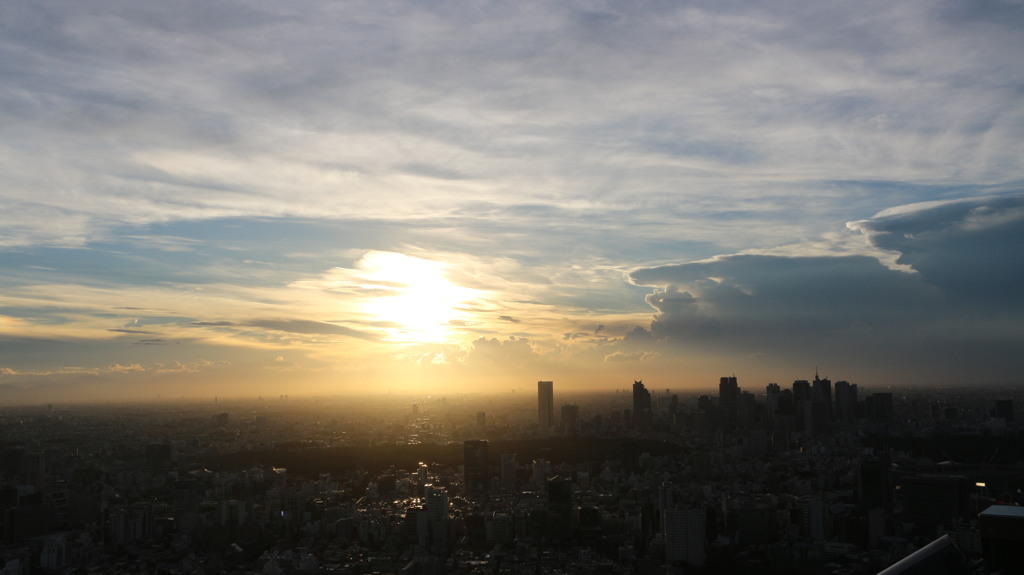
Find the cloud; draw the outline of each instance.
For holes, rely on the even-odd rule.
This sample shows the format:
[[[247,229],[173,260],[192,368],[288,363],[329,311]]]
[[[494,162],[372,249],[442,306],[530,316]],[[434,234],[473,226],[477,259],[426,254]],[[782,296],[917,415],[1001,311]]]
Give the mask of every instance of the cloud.
[[[826,331],[868,324],[879,328],[897,324],[913,314],[932,309],[938,295],[916,276],[888,269],[876,259],[864,256],[798,258],[773,256],[739,255],[719,257],[714,260],[636,270],[630,276],[639,285],[666,285],[646,297],[647,301],[657,312],[651,327],[652,333],[663,338],[710,336],[737,331],[748,335],[768,335],[780,326],[803,330]]]
[[[473,341],[464,362],[469,365],[480,366],[509,367],[522,368],[532,365],[541,358],[535,351],[529,340],[521,337],[510,336],[502,341],[496,338],[479,338]]]
[[[331,323],[307,320],[277,320],[266,319],[262,320],[251,320],[243,324],[251,327],[291,333],[311,335],[341,335],[370,340],[377,338],[371,334],[343,326]]]
[[[732,255],[701,261],[644,268],[633,271],[629,278],[638,285],[658,286],[645,300],[656,312],[648,330],[640,327],[624,339],[641,344],[647,335],[663,342],[721,353],[769,353],[799,361],[800,356],[827,357],[853,365],[864,361],[896,368],[901,361],[921,368],[919,375],[944,376],[941,369],[951,369],[961,377],[1019,364],[1005,352],[1015,345],[1024,345],[1024,308],[1019,289],[1024,272],[1024,196],[1009,196],[901,207],[849,225],[865,233],[876,248],[898,252],[897,261],[907,269],[893,269],[868,256],[800,257]]]
[[[531,3],[513,9],[495,4],[467,12],[458,3],[438,2],[410,7],[398,14],[385,5],[312,2],[299,8],[268,3],[214,7],[188,1],[180,11],[110,0],[85,7],[13,0],[4,4],[0,75],[6,85],[0,115],[13,144],[0,144],[5,210],[0,219],[3,245],[86,245],[125,226],[231,217],[314,218],[413,222],[449,218],[491,220],[496,211],[525,220],[560,213],[644,230],[660,209],[682,214],[693,227],[723,230],[716,242],[734,237],[702,215],[770,214],[806,199],[805,212],[831,214],[838,198],[823,192],[829,182],[854,180],[869,172],[878,180],[905,182],[1003,182],[1019,176],[1021,47],[1019,10],[1000,3],[899,4],[875,2],[796,9],[788,2],[770,5],[638,3],[626,9],[587,2]],[[189,251],[201,248],[183,237],[128,234],[142,248]],[[747,236],[772,233],[770,226],[738,227]]]
[[[637,351],[633,352],[621,351],[617,351],[604,357],[604,362],[623,362],[650,361],[655,359],[660,355],[656,353],[647,351]]]
[[[919,273],[923,281],[941,290],[944,295],[960,304],[1004,310],[1009,306],[1017,311],[1024,311],[1024,299],[1020,294],[1020,286],[1024,284],[1024,195],[1018,194],[912,205],[884,211],[871,219],[850,223],[850,227],[866,234],[872,244],[880,249],[899,253],[897,261]]]

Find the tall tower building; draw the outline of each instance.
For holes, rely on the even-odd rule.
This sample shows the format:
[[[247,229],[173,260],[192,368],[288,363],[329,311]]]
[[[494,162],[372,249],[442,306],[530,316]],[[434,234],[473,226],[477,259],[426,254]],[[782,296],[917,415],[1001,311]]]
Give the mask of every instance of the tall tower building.
[[[464,445],[464,484],[468,493],[481,493],[486,491],[488,486],[488,467],[489,463],[488,450],[488,442],[484,440],[465,440]]]
[[[633,394],[633,408],[632,412],[633,426],[640,431],[650,431],[653,425],[652,401],[650,393],[641,381],[635,381],[632,388]]]
[[[518,462],[516,453],[503,453],[501,456],[501,467],[500,471],[502,488],[511,491],[515,489],[517,482]]]
[[[720,377],[719,394],[719,404],[721,412],[721,426],[727,430],[735,426],[738,420],[738,408],[740,392],[736,376]]]
[[[794,405],[794,409],[796,429],[802,431],[804,428],[804,422],[806,410],[805,403],[811,400],[811,386],[809,380],[795,380],[792,385],[792,390]]]
[[[570,479],[562,477],[555,477],[546,479],[547,495],[549,537],[559,540],[563,540],[571,538],[573,530],[572,510],[573,512],[572,483]]]
[[[837,381],[835,385],[835,413],[838,420],[849,421],[856,419],[857,397],[857,385],[848,383],[847,381]]]
[[[434,546],[443,548],[447,545],[448,535],[448,525],[450,517],[449,508],[449,502],[446,490],[443,486],[425,485],[424,490],[425,508],[428,522],[429,538]]]
[[[543,430],[550,429],[554,423],[553,381],[538,381],[538,421],[539,427]]]
[[[769,383],[766,387],[766,410],[767,418],[771,421],[775,420],[779,406],[779,403],[781,395],[781,386],[777,383]]]
[[[833,414],[833,398],[832,383],[828,378],[821,379],[816,371],[814,382],[812,386],[812,400],[818,404],[823,406],[825,414],[830,420]]]
[[[578,405],[572,404],[566,404],[561,407],[561,431],[566,434],[575,435],[579,429],[579,409]]]

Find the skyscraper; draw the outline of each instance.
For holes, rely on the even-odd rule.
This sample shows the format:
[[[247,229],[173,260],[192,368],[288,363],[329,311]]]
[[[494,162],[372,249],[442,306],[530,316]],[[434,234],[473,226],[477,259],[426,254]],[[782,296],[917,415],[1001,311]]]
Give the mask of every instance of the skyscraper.
[[[516,453],[503,453],[501,456],[501,467],[500,471],[502,488],[510,491],[515,489],[517,482],[518,463]]]
[[[538,381],[538,422],[540,429],[545,430],[550,429],[554,422],[553,381]]]
[[[832,382],[826,378],[822,380],[816,372],[811,392],[813,401],[824,407],[824,412],[827,418],[831,419],[833,412]]]
[[[838,420],[845,421],[851,421],[856,419],[857,397],[857,385],[849,383],[845,381],[837,381],[835,385],[835,413]]]
[[[566,404],[561,407],[561,429],[563,433],[572,435],[577,433],[579,429],[579,409],[578,405],[572,404]]]
[[[573,509],[572,488],[572,483],[570,479],[563,477],[548,478],[546,482],[548,511],[548,536],[557,540],[565,540],[571,538],[573,529],[572,513]]]
[[[632,388],[633,394],[633,408],[632,412],[633,426],[640,431],[650,431],[653,423],[652,403],[650,393],[641,381],[635,381]]]
[[[488,467],[489,463],[488,444],[487,440],[465,440],[464,445],[464,482],[467,492],[474,493],[480,493],[487,490],[488,482]]]
[[[663,511],[662,520],[662,529],[665,545],[665,558],[667,563],[681,562],[698,567],[704,566],[706,559],[706,553],[705,548],[707,535],[706,518],[706,511],[702,508],[671,508]]]
[[[740,392],[736,376],[720,377],[719,394],[720,421],[722,428],[729,429],[736,425],[738,418],[738,408]]]

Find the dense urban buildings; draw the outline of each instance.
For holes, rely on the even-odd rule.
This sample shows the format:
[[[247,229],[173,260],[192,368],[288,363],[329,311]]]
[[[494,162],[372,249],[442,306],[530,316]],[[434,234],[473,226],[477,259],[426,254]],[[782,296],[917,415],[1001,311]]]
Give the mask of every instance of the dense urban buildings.
[[[747,392],[735,376],[722,377],[715,392],[677,394],[668,389],[653,391],[638,380],[626,391],[567,396],[555,427],[552,382],[540,382],[537,398],[455,396],[302,401],[286,398],[232,402],[25,406],[0,409],[0,498],[2,575],[87,572],[122,573],[710,573],[872,575],[883,570],[908,574],[951,558],[971,573],[1015,573],[1024,536],[1024,430],[1019,424],[1020,391],[1007,389],[869,390],[816,375],[812,380],[754,385]]]

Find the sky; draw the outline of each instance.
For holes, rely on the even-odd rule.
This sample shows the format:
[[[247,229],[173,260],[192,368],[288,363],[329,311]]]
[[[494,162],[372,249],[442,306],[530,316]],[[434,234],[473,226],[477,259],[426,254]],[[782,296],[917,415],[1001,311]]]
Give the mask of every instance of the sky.
[[[625,389],[636,379],[657,390],[713,389],[721,376],[736,375],[742,388],[762,393],[766,384],[823,375],[863,386],[1018,384],[1024,367],[1024,3],[1012,0],[813,2],[678,1],[448,2],[0,0],[0,403],[282,394],[531,392],[537,380],[554,380],[556,390]]]

